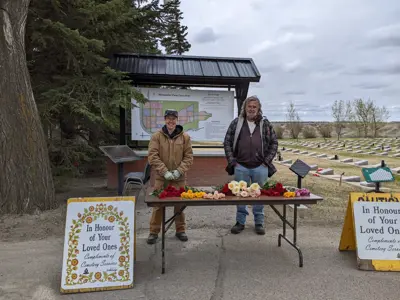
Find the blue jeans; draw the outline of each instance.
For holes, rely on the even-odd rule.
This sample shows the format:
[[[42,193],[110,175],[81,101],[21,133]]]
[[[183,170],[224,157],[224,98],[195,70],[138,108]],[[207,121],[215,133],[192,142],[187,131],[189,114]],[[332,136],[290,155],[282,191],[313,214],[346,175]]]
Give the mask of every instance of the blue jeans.
[[[262,187],[268,179],[268,167],[261,165],[259,167],[252,169],[248,169],[238,163],[235,168],[234,179],[239,182],[241,180],[246,181],[249,186],[252,183],[258,183]],[[254,221],[256,225],[264,223],[264,205],[253,205],[252,208],[254,217]],[[236,221],[241,224],[244,225],[246,221],[246,216],[249,215],[246,205],[237,205]]]

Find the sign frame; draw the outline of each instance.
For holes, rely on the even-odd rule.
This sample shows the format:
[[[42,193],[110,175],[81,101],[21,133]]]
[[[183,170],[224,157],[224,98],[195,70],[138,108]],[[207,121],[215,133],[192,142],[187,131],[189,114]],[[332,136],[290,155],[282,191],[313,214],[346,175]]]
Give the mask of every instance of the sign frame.
[[[355,229],[354,212],[354,202],[374,202],[378,203],[383,202],[400,202],[400,193],[379,193],[351,192],[349,196],[345,217],[338,249],[341,251],[357,251],[357,242]],[[357,254],[357,263],[358,269],[362,270],[385,271],[400,271],[400,260],[370,260],[360,259]]]
[[[67,206],[63,252],[60,292],[65,294],[91,292],[115,290],[133,288],[135,280],[134,266],[136,259],[136,198],[132,196],[117,197],[100,197],[72,198],[68,199]],[[97,241],[98,247],[103,251],[95,252],[102,259],[107,258],[111,258],[112,262],[108,261],[101,264],[105,265],[113,265],[117,264],[124,270],[119,270],[109,274],[100,270],[93,272],[87,272],[88,267],[82,266],[83,262],[86,264],[86,259],[97,261],[97,256],[90,255],[90,251],[83,257],[84,245],[82,241],[84,234],[84,228],[92,234],[88,227],[102,228],[103,223],[109,224],[107,230],[112,227],[114,231],[112,231],[109,239],[104,242]],[[117,233],[120,243],[111,245],[115,239]],[[93,234],[100,234],[101,230],[97,232],[93,231]],[[77,287],[67,288],[65,286],[75,286]],[[85,245],[87,251],[89,243]],[[84,257],[88,254],[90,258]],[[101,265],[97,263],[96,268]],[[90,242],[87,239],[83,242]],[[123,210],[128,208],[128,212]],[[82,269],[86,269],[81,273]],[[66,283],[73,281],[73,283]]]

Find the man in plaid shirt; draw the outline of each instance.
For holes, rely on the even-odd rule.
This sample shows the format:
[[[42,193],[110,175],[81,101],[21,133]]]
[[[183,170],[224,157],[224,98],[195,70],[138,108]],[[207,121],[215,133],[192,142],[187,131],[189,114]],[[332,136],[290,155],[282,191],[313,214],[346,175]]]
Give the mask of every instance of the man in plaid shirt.
[[[276,171],[276,169],[272,162],[278,150],[278,141],[273,127],[269,121],[263,117],[260,100],[255,96],[250,96],[243,103],[239,117],[235,118],[231,123],[227,131],[224,141],[224,147],[225,153],[228,163],[228,168],[234,169],[234,180],[239,181],[246,181],[248,185],[256,182],[262,187],[266,182]],[[246,205],[237,205],[236,224],[232,227],[231,232],[238,235],[245,227],[246,217],[248,213]],[[264,223],[264,205],[253,205],[253,211],[256,233],[261,235],[265,234]]]

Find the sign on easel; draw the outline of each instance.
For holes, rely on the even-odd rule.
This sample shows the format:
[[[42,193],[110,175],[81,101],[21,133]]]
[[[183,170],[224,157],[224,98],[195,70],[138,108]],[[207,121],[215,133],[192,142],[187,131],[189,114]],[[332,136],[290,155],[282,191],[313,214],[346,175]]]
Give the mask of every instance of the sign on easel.
[[[350,193],[339,248],[340,251],[357,251],[357,256],[358,268],[364,270],[389,271],[400,271],[400,193]]]
[[[357,255],[360,259],[379,260],[400,260],[400,203],[394,203],[388,202],[384,203],[362,202],[356,202],[353,204],[354,208],[354,217],[356,233]]]
[[[135,222],[135,197],[100,197],[98,198],[74,198],[68,200],[65,230],[64,250],[62,268],[61,293],[69,293],[86,292],[129,288],[133,287],[136,237]]]

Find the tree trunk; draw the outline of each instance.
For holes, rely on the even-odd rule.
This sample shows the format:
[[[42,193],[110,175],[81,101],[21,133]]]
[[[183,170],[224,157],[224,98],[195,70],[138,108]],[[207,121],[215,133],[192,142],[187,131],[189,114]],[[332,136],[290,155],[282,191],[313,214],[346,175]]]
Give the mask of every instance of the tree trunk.
[[[0,0],[0,213],[28,213],[37,210],[45,210],[57,207],[56,203],[52,175],[46,141],[38,112],[32,91],[25,53],[25,28],[29,4],[30,0]]]

